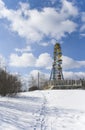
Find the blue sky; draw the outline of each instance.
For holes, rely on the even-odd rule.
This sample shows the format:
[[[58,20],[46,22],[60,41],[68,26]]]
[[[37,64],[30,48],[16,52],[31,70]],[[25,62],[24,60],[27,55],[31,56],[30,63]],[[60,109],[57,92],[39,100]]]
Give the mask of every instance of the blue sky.
[[[42,73],[48,74],[49,75],[51,70],[53,59],[53,48],[55,43],[58,42],[61,44],[63,56],[62,55],[63,63],[63,73],[65,78],[69,78],[67,77],[73,78],[77,77],[78,78],[85,78],[85,7],[84,9],[85,1],[83,0],[81,1],[75,0],[25,0],[0,0],[0,61],[1,67],[4,67],[4,63],[7,67],[8,71],[14,73],[18,72],[22,75],[30,74],[34,74],[34,75],[39,71]]]

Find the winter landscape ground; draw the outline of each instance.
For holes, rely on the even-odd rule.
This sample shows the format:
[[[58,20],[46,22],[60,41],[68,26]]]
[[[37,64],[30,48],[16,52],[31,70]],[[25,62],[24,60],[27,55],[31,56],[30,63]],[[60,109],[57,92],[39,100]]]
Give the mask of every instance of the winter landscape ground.
[[[6,97],[0,97],[0,130],[85,130],[85,91],[83,90],[49,90],[45,91],[41,91],[29,92],[21,93],[16,97],[12,98]]]

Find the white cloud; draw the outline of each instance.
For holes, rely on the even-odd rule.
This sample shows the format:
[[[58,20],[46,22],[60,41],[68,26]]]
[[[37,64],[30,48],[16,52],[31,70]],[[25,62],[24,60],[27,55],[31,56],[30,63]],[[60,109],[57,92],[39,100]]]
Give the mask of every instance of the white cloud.
[[[36,67],[45,67],[46,69],[50,69],[52,65],[53,60],[52,59],[50,55],[51,54],[45,53],[43,53],[43,55],[42,53],[36,61]]]
[[[78,61],[66,56],[64,56],[62,57],[63,61],[63,69],[65,70],[77,68],[85,67],[85,61]]]
[[[50,55],[51,54],[45,53],[43,53],[38,56],[40,57],[36,57],[31,53],[22,53],[21,55],[13,54],[10,55],[10,64],[9,62],[10,66],[23,67],[32,67],[41,68],[48,69],[48,70],[52,68],[53,59],[52,58]],[[85,67],[85,61],[78,61],[66,56],[62,56],[63,64],[62,63],[63,70],[67,70],[77,68]]]
[[[62,5],[59,12],[54,8],[50,7],[46,7],[41,10],[43,11],[39,11],[36,9],[30,9],[29,4],[24,3],[20,3],[20,8],[16,10],[9,9],[5,6],[3,1],[1,0],[0,1],[0,18],[6,18],[10,23],[10,29],[15,32],[17,32],[19,36],[23,37],[31,41],[32,42],[37,41],[37,42],[42,40],[44,37],[48,37],[52,38],[61,39],[61,38],[66,36],[66,33],[71,33],[75,31],[77,26],[77,24],[71,20],[70,21],[70,16],[72,17],[77,16],[78,12],[77,8],[74,6],[72,2],[68,2],[67,0],[62,0],[61,5],[62,3]]]
[[[36,57],[31,53],[22,53],[22,55],[18,56],[20,55],[15,54],[11,54],[10,57],[10,61],[9,65],[11,66],[20,67],[29,67],[27,66],[32,67],[40,67],[46,69],[50,69],[52,64],[52,59],[50,55],[51,54],[45,53],[40,54],[40,56],[38,58]]]
[[[12,66],[19,67],[23,67],[34,66],[35,62],[36,62],[36,58],[34,57],[32,53],[24,53],[20,56],[16,54],[11,54],[10,58],[10,62],[9,65]]]
[[[32,50],[30,46],[26,46],[26,48],[21,48],[23,49],[17,48],[14,49],[16,50],[14,51],[23,53],[26,52],[31,52]]]
[[[70,71],[70,72],[65,71],[63,72],[64,78],[65,79],[85,79],[85,72],[74,72]]]
[[[74,4],[73,2],[70,2],[66,0],[62,0],[62,8],[61,12],[65,13],[66,15],[64,16],[70,16],[68,15],[74,16],[78,15],[78,9]]]

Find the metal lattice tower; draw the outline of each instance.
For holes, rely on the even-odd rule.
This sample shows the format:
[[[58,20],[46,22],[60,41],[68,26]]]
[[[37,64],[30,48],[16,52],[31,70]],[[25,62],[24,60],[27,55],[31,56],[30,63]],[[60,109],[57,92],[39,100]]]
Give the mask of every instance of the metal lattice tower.
[[[56,43],[54,46],[54,54],[53,58],[54,58],[52,69],[52,70],[51,74],[50,79],[53,79],[53,81],[63,80],[64,78],[63,79],[62,66],[62,54],[61,47],[59,43]]]

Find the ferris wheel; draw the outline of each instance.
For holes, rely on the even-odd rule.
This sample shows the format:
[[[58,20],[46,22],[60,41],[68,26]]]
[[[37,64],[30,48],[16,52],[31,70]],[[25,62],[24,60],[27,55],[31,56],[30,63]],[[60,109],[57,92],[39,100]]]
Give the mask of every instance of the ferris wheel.
[[[53,57],[54,59],[53,63],[52,68],[50,79],[57,80],[63,80],[64,78],[63,79],[62,66],[62,52],[61,47],[59,43],[56,43],[54,46],[54,53]]]

